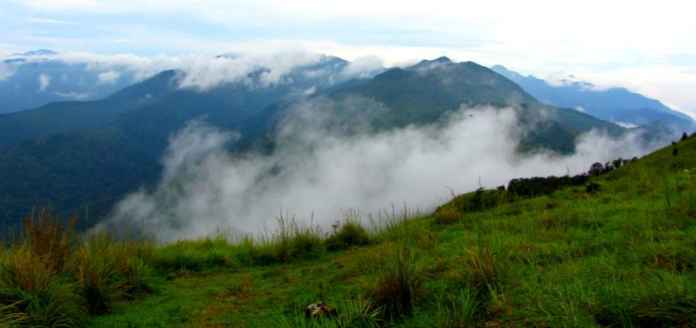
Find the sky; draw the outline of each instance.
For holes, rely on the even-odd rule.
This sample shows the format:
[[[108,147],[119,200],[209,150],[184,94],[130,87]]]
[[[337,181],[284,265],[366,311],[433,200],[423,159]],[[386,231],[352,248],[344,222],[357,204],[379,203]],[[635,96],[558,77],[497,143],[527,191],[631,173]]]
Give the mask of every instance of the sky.
[[[623,86],[658,99],[675,108],[696,116],[696,18],[696,2],[671,0],[655,1],[598,0],[573,1],[434,0],[426,1],[358,0],[344,1],[322,0],[137,0],[3,0],[0,6],[0,55],[41,48],[65,51],[152,56],[189,54],[216,54],[232,52],[270,52],[282,49],[297,49],[340,56],[350,60],[367,56],[377,56],[391,66],[444,55],[458,61],[470,60],[486,65],[501,64],[520,72],[546,78],[558,78],[570,75],[603,86]]]

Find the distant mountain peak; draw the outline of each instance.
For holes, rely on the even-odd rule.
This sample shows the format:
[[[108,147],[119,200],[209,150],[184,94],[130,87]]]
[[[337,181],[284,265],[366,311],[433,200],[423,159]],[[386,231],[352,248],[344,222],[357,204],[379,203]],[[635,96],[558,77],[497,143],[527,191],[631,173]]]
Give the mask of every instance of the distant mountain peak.
[[[437,58],[433,60],[432,61],[432,62],[441,63],[452,63],[452,61],[446,56],[442,56]]]
[[[442,56],[432,60],[428,60],[426,59],[419,62],[416,66],[420,65],[437,64],[449,64],[453,63],[449,58],[445,56]]]
[[[432,60],[423,60],[412,66],[409,68],[419,71],[425,71],[446,66],[448,66],[455,63],[445,56],[442,56]]]
[[[658,100],[650,98],[622,87],[599,87],[589,82],[583,81],[576,76],[571,74],[543,79],[530,75],[525,76],[499,65],[490,68],[521,86],[525,91],[541,101],[550,105],[569,108],[583,108],[586,113],[607,121],[619,122],[623,125],[654,126],[660,123],[671,127],[680,134],[683,130],[692,131],[696,128],[696,122],[687,115],[670,108]]]
[[[58,52],[52,50],[46,49],[39,49],[37,50],[33,50],[22,53],[17,53],[13,55],[16,56],[29,57],[34,56],[51,56],[58,55]]]

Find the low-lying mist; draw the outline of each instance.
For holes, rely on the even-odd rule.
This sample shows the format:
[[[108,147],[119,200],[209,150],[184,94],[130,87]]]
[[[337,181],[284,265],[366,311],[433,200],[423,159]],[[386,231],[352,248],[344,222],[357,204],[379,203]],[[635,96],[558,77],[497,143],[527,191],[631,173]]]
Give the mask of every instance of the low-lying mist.
[[[165,169],[160,182],[153,190],[140,190],[129,195],[116,206],[111,217],[101,226],[130,227],[163,241],[201,237],[223,232],[235,234],[258,234],[271,230],[278,215],[293,217],[300,223],[311,223],[326,227],[342,219],[347,211],[359,211],[363,216],[388,210],[395,206],[428,211],[448,200],[452,192],[461,193],[483,187],[495,187],[517,177],[576,174],[587,170],[593,162],[632,157],[646,152],[634,134],[615,140],[595,130],[578,138],[576,154],[569,156],[561,156],[549,152],[521,155],[515,150],[522,134],[514,109],[462,108],[441,124],[418,127],[411,126],[384,132],[367,131],[355,134],[360,124],[346,130],[327,123],[331,116],[319,108],[328,104],[308,102],[298,106],[291,117],[283,122],[275,135],[275,150],[270,154],[231,155],[225,148],[239,137],[233,132],[221,131],[202,122],[193,122],[173,137],[163,160]]]

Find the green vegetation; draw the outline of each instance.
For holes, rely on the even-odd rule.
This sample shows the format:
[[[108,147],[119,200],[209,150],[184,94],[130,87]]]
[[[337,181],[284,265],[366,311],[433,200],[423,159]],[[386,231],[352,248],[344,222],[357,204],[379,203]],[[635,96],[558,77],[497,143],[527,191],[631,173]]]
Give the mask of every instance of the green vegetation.
[[[696,327],[696,138],[690,138],[601,176],[588,178],[601,188],[590,193],[584,185],[569,186],[535,197],[499,197],[507,191],[483,190],[457,197],[431,215],[393,218],[378,228],[367,229],[355,218],[338,225],[329,233],[281,219],[278,232],[261,240],[244,239],[233,243],[220,237],[155,246],[145,242],[117,241],[102,235],[80,238],[42,213],[37,220],[26,222],[24,237],[0,250],[0,326],[188,327],[550,327]],[[305,306],[321,301],[336,309],[336,316],[306,318]]]

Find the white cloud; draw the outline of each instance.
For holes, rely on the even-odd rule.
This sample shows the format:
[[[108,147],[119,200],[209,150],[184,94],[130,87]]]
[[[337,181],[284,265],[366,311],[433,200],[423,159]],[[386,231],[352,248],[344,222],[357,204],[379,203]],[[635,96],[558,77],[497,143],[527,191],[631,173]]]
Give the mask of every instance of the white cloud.
[[[113,84],[119,79],[121,75],[119,72],[112,70],[109,71],[101,73],[98,75],[98,79],[99,83],[104,84]]]
[[[375,213],[405,204],[410,207],[429,211],[449,198],[449,187],[460,193],[478,188],[479,182],[488,187],[500,186],[515,177],[575,173],[587,170],[593,162],[633,156],[643,151],[631,138],[614,140],[593,132],[583,136],[578,143],[576,155],[565,157],[547,154],[519,157],[514,147],[520,135],[513,110],[479,109],[472,113],[454,115],[444,127],[410,127],[382,133],[360,133],[356,136],[344,135],[324,126],[323,119],[332,117],[315,110],[332,104],[320,103],[301,104],[296,118],[286,122],[279,131],[277,150],[271,155],[250,155],[235,157],[225,152],[225,144],[236,139],[233,135],[199,124],[190,125],[173,138],[164,160],[165,172],[159,186],[152,192],[142,190],[129,195],[116,207],[112,217],[105,225],[126,226],[132,224],[165,241],[205,236],[221,231],[256,234],[264,231],[281,212],[308,224],[311,217],[314,223],[326,228],[340,218],[346,210],[359,210],[362,214]]]
[[[291,72],[296,67],[318,63],[321,58],[321,55],[302,52],[283,53],[248,55],[241,55],[233,58],[223,57],[214,58],[200,57],[188,58],[181,62],[181,68],[186,74],[180,82],[180,86],[186,88],[194,88],[200,90],[207,90],[218,85],[226,83],[245,82],[249,74],[263,68],[264,70],[260,77],[260,82],[265,86],[280,82],[284,76]]]
[[[100,83],[113,83],[127,73],[134,76],[136,81],[145,79],[165,70],[176,69],[184,73],[179,80],[179,87],[205,91],[224,83],[252,83],[249,74],[255,72],[262,72],[259,78],[260,86],[267,86],[278,83],[283,83],[289,74],[299,67],[316,64],[328,58],[324,55],[300,50],[288,50],[258,49],[254,52],[240,52],[234,56],[191,55],[146,57],[127,54],[104,55],[81,52],[66,52],[50,56],[34,56],[24,58],[27,62],[32,63],[57,60],[72,64],[86,64],[88,69],[98,73],[98,79]],[[360,59],[350,64],[342,71],[337,74],[336,79],[344,79],[356,77],[365,77],[381,69],[381,61],[373,57]],[[318,72],[323,75],[330,72]]]
[[[612,122],[622,127],[629,129],[635,128],[639,127],[639,125],[627,122],[616,121]]]
[[[374,56],[358,57],[350,63],[342,73],[343,76],[347,78],[367,78],[384,69],[384,64],[381,58]]]
[[[89,98],[89,94],[87,93],[83,93],[77,92],[71,91],[73,92],[55,92],[55,94],[63,98],[64,98],[72,100],[79,100],[77,101],[85,100]]]
[[[49,75],[45,74],[40,74],[38,78],[39,87],[39,91],[44,92],[49,87],[51,82],[51,78]]]

